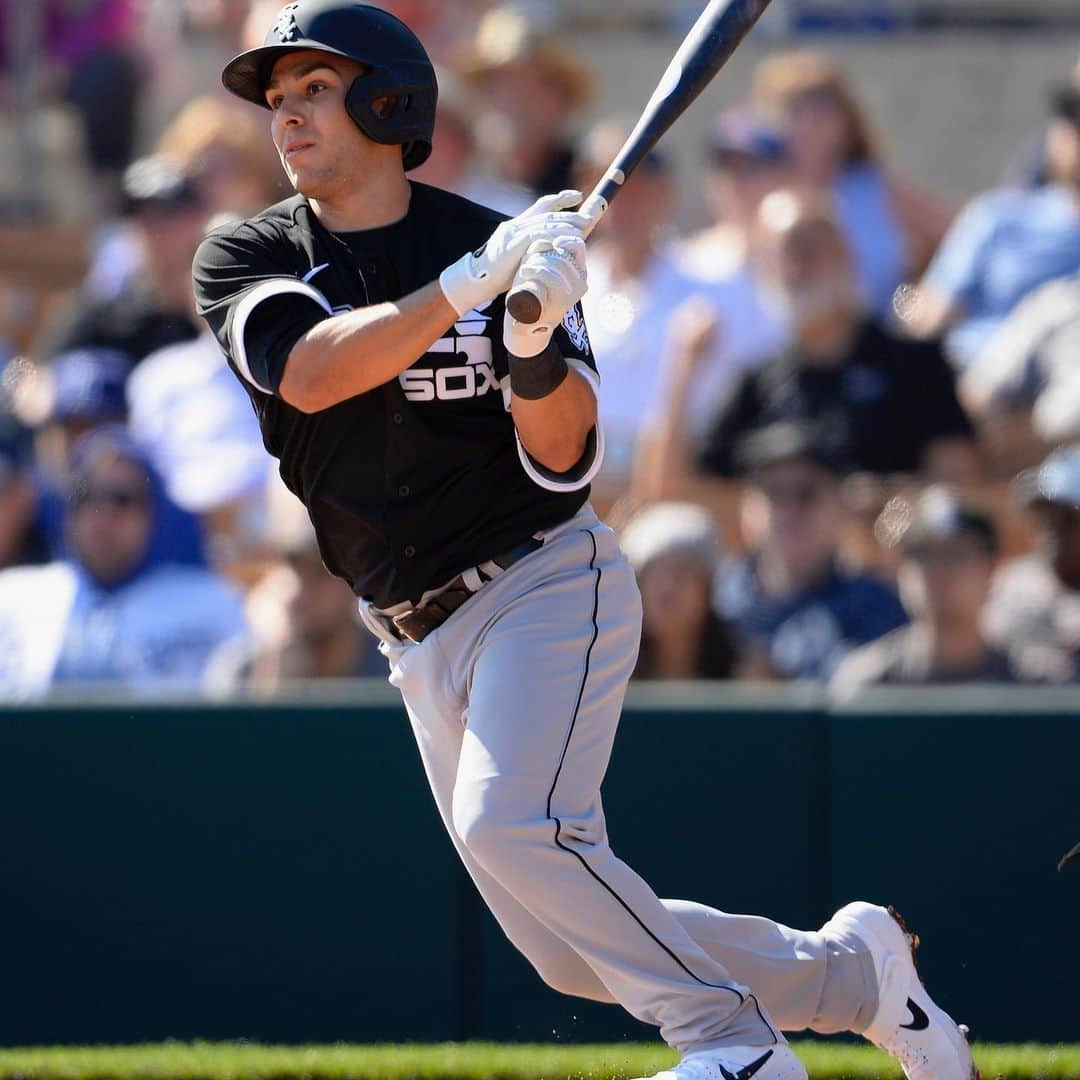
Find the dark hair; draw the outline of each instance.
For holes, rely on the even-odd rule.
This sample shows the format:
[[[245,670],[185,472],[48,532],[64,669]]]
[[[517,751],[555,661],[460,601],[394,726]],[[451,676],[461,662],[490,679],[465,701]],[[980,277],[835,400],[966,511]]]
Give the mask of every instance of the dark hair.
[[[704,679],[729,679],[734,677],[739,655],[735,634],[731,625],[709,609],[702,630],[695,676]],[[651,640],[643,630],[638,659],[632,677],[640,679],[656,678],[656,656]]]

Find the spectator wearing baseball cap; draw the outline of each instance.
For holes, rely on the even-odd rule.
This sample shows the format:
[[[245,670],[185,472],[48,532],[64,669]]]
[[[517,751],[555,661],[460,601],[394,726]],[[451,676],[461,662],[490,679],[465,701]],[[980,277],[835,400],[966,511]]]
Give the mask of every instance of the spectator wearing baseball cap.
[[[681,251],[688,264],[700,277],[724,280],[747,268],[753,230],[762,199],[771,192],[790,183],[792,176],[789,146],[781,131],[759,111],[746,106],[736,106],[721,111],[713,119],[705,145],[702,191],[711,222],[705,228],[688,238]]]
[[[750,658],[748,671],[764,678],[826,680],[850,650],[903,625],[906,617],[896,595],[880,580],[845,569],[837,553],[845,514],[842,487],[846,466],[841,450],[825,431],[803,424],[781,422],[746,436],[737,452],[745,482],[741,514],[748,555],[726,561],[718,577],[716,597],[718,613],[736,627]]]
[[[979,463],[973,440],[973,428],[957,398],[953,374],[940,348],[935,343],[914,341],[891,330],[868,313],[860,291],[850,248],[829,204],[818,197],[781,190],[766,197],[759,213],[758,258],[764,286],[772,302],[791,320],[793,344],[744,377],[728,403],[717,414],[699,452],[699,467],[707,474],[731,477],[737,470],[733,449],[749,431],[783,420],[802,421],[833,432],[841,440],[852,469],[878,474],[917,473],[938,481],[965,482],[978,476]]]
[[[155,558],[153,536],[169,525],[159,515],[161,487],[151,465],[120,428],[104,428],[87,433],[73,448],[70,483],[65,495],[64,527],[69,541],[69,555],[48,565],[15,568],[0,573],[0,697],[36,698],[56,687],[101,684],[139,693],[197,689],[212,655],[225,642],[246,632],[240,600],[217,576],[202,568],[172,564]]]
[[[765,302],[750,260],[751,236],[761,200],[788,176],[787,147],[779,133],[753,111],[740,107],[722,111],[714,120],[707,148],[703,191],[714,222],[673,250],[680,271],[694,282],[696,295],[684,301],[670,319],[670,331],[663,345],[658,409],[651,426],[649,454],[655,473],[665,474],[671,434],[685,433],[694,442],[703,438],[714,415],[725,404],[743,374],[756,368],[788,343],[790,330],[786,318]],[[701,318],[711,313],[713,322],[707,333]]]
[[[852,653],[838,669],[829,687],[843,699],[871,685],[1046,682],[1050,674],[1042,659],[990,644],[982,629],[982,616],[998,553],[998,534],[991,516],[978,507],[958,500],[946,487],[934,485],[913,501],[898,496],[887,505],[877,523],[880,541],[901,550],[898,578],[902,599],[911,623]]]
[[[138,260],[134,268],[126,265],[117,272],[118,281],[111,289],[87,290],[71,319],[54,333],[43,351],[50,355],[83,347],[111,348],[128,354],[135,364],[154,350],[197,337],[200,329],[191,306],[191,264],[202,235],[207,212],[195,180],[168,158],[160,155],[137,160],[125,170],[123,186],[126,210],[132,224]],[[110,275],[100,266],[94,271],[100,278]]]
[[[712,593],[720,558],[721,547],[714,521],[707,509],[693,504],[661,502],[644,508],[627,525],[621,535],[621,546],[635,570],[643,607],[642,641],[634,677],[650,679],[726,679],[734,676],[738,657],[734,634],[730,626],[713,610]]]
[[[1055,451],[1038,467],[1021,473],[1014,484],[1017,497],[1035,517],[1037,533],[1037,551],[1006,563],[996,574],[987,604],[986,623],[988,638],[1000,647],[1012,646],[1022,650],[1033,647],[1056,652],[1067,669],[1070,681],[1080,681],[1080,442]]]
[[[1070,85],[1053,93],[1050,103],[1051,118],[1045,135],[1046,185],[1033,190],[1004,188],[977,196],[957,218],[925,275],[906,317],[912,330],[925,338],[945,335],[952,359],[962,369],[970,365],[1006,318],[1024,298],[1045,282],[1080,272],[1080,88]]]
[[[87,345],[58,354],[51,362],[36,369],[17,398],[18,406],[25,417],[35,428],[34,441],[35,456],[44,475],[53,485],[62,486],[66,483],[72,445],[87,431],[102,424],[123,423],[127,418],[126,381],[133,367],[133,359],[121,350]]]
[[[128,420],[127,383],[133,362],[127,354],[109,348],[83,347],[60,354],[50,364],[38,366],[16,394],[16,407],[24,421],[34,428],[35,482],[37,498],[37,522],[54,557],[63,557],[68,550],[65,528],[66,496],[71,480],[72,448],[84,435],[97,429],[123,425]],[[163,494],[158,513],[167,526],[154,533],[153,558],[191,565],[206,565],[203,540],[197,520]]]

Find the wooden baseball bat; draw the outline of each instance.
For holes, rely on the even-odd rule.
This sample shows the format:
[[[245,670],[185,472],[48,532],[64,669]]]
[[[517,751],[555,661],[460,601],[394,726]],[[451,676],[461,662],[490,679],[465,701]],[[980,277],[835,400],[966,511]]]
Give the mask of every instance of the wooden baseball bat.
[[[612,163],[582,207],[595,213],[594,227],[633,170],[722,68],[767,7],[771,0],[710,0],[669,64],[634,129]],[[539,320],[544,301],[541,284],[529,282],[513,290],[507,298],[507,309],[518,322],[532,324]]]

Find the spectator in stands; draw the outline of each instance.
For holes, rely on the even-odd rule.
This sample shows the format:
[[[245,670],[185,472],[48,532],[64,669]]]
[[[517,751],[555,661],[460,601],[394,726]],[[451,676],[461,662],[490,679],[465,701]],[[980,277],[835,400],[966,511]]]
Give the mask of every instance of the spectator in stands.
[[[961,398],[978,423],[983,444],[998,458],[1016,466],[1012,471],[1039,461],[1048,447],[1080,438],[1080,301],[1080,273],[1041,285],[1017,305],[963,373],[960,382]]]
[[[468,90],[452,72],[444,69],[437,73],[439,88],[435,133],[430,158],[410,174],[413,179],[453,192],[480,204],[514,217],[534,201],[528,189],[516,184],[501,182],[483,172],[478,158],[475,127],[475,107]]]
[[[126,354],[105,348],[81,348],[59,355],[51,364],[36,370],[24,391],[17,393],[16,402],[25,421],[33,427],[36,471],[37,522],[55,559],[68,554],[68,536],[65,528],[68,494],[72,480],[72,449],[83,435],[97,428],[125,423],[127,416],[125,384],[131,369],[131,360]],[[152,556],[155,560],[204,565],[203,539],[196,520],[163,495],[158,513],[164,526],[155,533]]]
[[[790,321],[795,340],[792,347],[745,376],[728,405],[716,416],[701,453],[701,466],[710,473],[729,477],[737,471],[732,449],[747,431],[780,420],[801,420],[819,427],[824,437],[833,438],[854,469],[875,473],[919,473],[931,478],[964,483],[978,475],[978,462],[971,425],[957,399],[952,373],[940,349],[934,343],[913,341],[890,332],[866,313],[845,239],[827,204],[815,198],[776,191],[763,202],[760,218],[759,263],[766,289]]]
[[[879,145],[842,69],[821,53],[800,51],[773,55],[762,61],[754,73],[752,97],[758,106],[778,117],[789,141],[797,184],[832,194],[837,216],[854,257],[856,276],[871,310],[880,316],[890,313],[894,292],[910,271],[920,271],[947,230],[952,213],[935,197],[900,180],[886,168]]]
[[[304,506],[275,475],[270,478],[267,497],[268,517],[266,538],[274,554],[274,562],[249,594],[247,605],[248,618],[255,632],[254,647],[241,676],[251,685],[263,690],[273,690],[292,680],[369,677],[386,678],[387,663],[377,650],[377,640],[360,623],[357,601],[348,585],[328,572],[321,559],[315,534]]]
[[[216,576],[203,569],[156,563],[150,557],[153,533],[161,526],[156,512],[161,489],[151,467],[128,440],[115,430],[91,431],[74,449],[72,479],[66,518],[72,556],[46,566],[14,568],[0,573],[0,693],[7,697],[34,698],[57,686],[104,682],[138,694],[197,689],[213,653],[233,636],[246,633],[241,602]]]
[[[160,156],[138,160],[125,171],[124,189],[142,254],[140,266],[113,296],[85,298],[69,323],[57,332],[45,351],[55,353],[87,346],[110,348],[126,352],[136,363],[156,349],[195,338],[202,330],[190,311],[191,264],[203,231],[206,213],[196,183],[168,159]]]
[[[1048,184],[1035,190],[999,189],[976,197],[958,218],[926,274],[905,316],[913,331],[924,338],[948,334],[947,343],[954,362],[962,369],[970,365],[1003,321],[1023,298],[1047,281],[1080,272],[1080,87],[1068,86],[1055,93],[1052,104],[1052,119],[1045,140]]]
[[[746,475],[742,510],[743,532],[749,555],[727,562],[717,579],[717,611],[738,629],[750,654],[746,673],[763,677],[820,680],[828,678],[847,651],[900,626],[906,620],[897,596],[877,579],[849,573],[839,565],[837,551],[844,514],[842,491],[843,465],[832,446],[823,442],[812,427],[780,422],[744,438],[738,454]]]
[[[931,487],[913,505],[902,497],[892,500],[879,520],[879,534],[885,543],[899,546],[903,555],[899,570],[900,592],[911,623],[852,653],[839,667],[830,685],[831,691],[844,698],[866,686],[888,684],[934,684],[980,682],[1006,683],[1046,681],[1047,671],[1039,658],[1002,650],[989,643],[982,630],[981,619],[998,552],[998,535],[991,516],[980,509],[958,501],[945,487]]]
[[[785,320],[763,301],[760,286],[750,264],[751,237],[762,199],[777,187],[788,174],[789,164],[786,145],[776,130],[747,109],[737,108],[722,112],[714,122],[708,147],[708,167],[704,177],[706,201],[714,223],[691,238],[679,250],[680,267],[694,279],[708,285],[710,304],[716,315],[715,332],[694,373],[694,393],[687,397],[681,414],[693,437],[700,438],[717,411],[732,391],[738,374],[756,367],[788,341],[789,331]],[[661,371],[662,394],[670,390],[674,375],[671,362],[675,347],[666,348]],[[671,318],[672,331],[682,322],[681,314]]]
[[[104,424],[123,423],[127,415],[125,384],[132,367],[132,358],[124,352],[109,348],[87,347],[74,349],[56,356],[51,362],[23,375],[25,382],[16,393],[16,406],[24,420],[34,428],[34,456],[44,484],[61,494],[67,491],[72,447],[87,431]]]
[[[481,20],[472,46],[460,70],[476,91],[483,110],[476,129],[484,153],[498,180],[524,187],[535,196],[571,188],[575,154],[566,132],[574,117],[587,102],[592,89],[588,71],[566,43],[530,21],[525,13],[509,5],[490,10]]]
[[[1057,655],[1068,679],[1080,682],[1080,442],[1053,452],[1040,467],[1021,474],[1017,481],[1017,494],[1029,506],[1037,521],[1038,551],[1007,563],[997,572],[987,605],[986,622],[987,638],[1001,648],[1012,647],[1022,651],[1034,648]]]
[[[145,97],[141,90],[146,75],[136,45],[141,5],[134,0],[43,0],[19,7],[37,8],[42,28],[46,71],[46,90],[59,94],[74,110],[79,119],[87,161],[94,179],[96,204],[91,216],[109,215],[119,208],[120,176],[132,157],[137,132],[138,110]],[[15,4],[0,5],[0,66],[10,58],[10,43],[16,17]]]
[[[46,539],[37,523],[37,500],[30,465],[30,448],[25,434],[6,424],[0,432],[0,570],[15,566],[41,563],[48,560],[48,547]]]
[[[779,127],[769,122],[763,113],[746,107],[734,107],[722,111],[714,119],[707,142],[702,180],[704,200],[711,220],[709,225],[687,239],[681,249],[682,256],[695,275],[705,279],[728,280],[734,275],[749,272],[751,241],[761,203],[765,195],[791,183],[791,161],[789,147]]]
[[[169,499],[185,512],[199,519],[212,565],[221,568],[243,561],[260,546],[258,532],[262,525],[265,484],[273,460],[267,455],[251,400],[228,367],[214,335],[205,328],[199,338],[151,353],[128,379],[129,429],[162,477]]]
[[[705,508],[687,503],[655,503],[634,516],[621,535],[621,544],[635,570],[643,607],[642,641],[634,677],[653,679],[726,679],[734,676],[738,657],[733,630],[712,609],[712,593],[719,562],[720,544],[711,515]]]
[[[220,214],[247,217],[291,194],[271,141],[266,138],[265,125],[253,111],[237,103],[214,96],[203,96],[187,103],[159,138],[156,152],[175,163],[181,172],[192,179],[197,189],[202,211],[207,218]]]
[[[713,313],[717,323],[698,368],[694,397],[683,412],[684,422],[700,433],[718,402],[725,399],[741,372],[756,362],[767,331],[745,327],[746,316],[752,318],[755,296],[753,288],[705,281],[684,268],[669,232],[675,197],[675,182],[668,160],[658,150],[649,153],[626,183],[590,240],[589,290],[582,302],[594,352],[607,375],[605,393],[601,395],[600,416],[606,442],[605,461],[598,485],[621,489],[631,475],[642,430],[654,425],[663,395],[661,370],[671,332],[676,332],[680,319],[677,309],[689,297],[695,297]],[[586,191],[598,180],[627,134],[617,123],[604,122],[595,127],[584,141],[581,166],[575,177],[577,186]],[[773,320],[774,341],[782,337]]]

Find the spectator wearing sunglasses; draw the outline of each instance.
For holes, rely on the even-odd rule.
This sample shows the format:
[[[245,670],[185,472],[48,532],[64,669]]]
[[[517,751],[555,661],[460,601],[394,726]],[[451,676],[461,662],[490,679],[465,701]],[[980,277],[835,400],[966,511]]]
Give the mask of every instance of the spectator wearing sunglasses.
[[[908,625],[852,653],[838,669],[829,689],[843,699],[871,685],[1045,682],[1051,673],[1037,652],[1000,648],[989,643],[983,629],[983,612],[996,565],[999,547],[997,531],[990,515],[979,508],[957,500],[947,488],[934,485],[913,502],[898,496],[887,505],[878,522],[879,539],[902,552],[898,576],[902,600],[911,620]]]
[[[716,605],[719,614],[738,629],[748,656],[746,674],[772,678],[826,680],[849,651],[902,625],[906,619],[898,598],[887,585],[871,577],[851,573],[840,565],[838,549],[844,517],[842,486],[845,465],[842,456],[810,426],[781,422],[751,434],[742,441],[738,456],[745,473],[741,518],[748,555],[725,564],[717,580]]]
[[[44,566],[16,568],[0,573],[0,695],[22,699],[38,697],[53,689],[98,686],[135,694],[197,690],[210,659],[223,644],[247,632],[240,599],[223,581],[207,570],[156,561],[153,557],[155,532],[162,527],[158,510],[162,486],[152,467],[121,429],[107,428],[89,433],[74,446],[65,521],[70,557]]]
[[[128,382],[133,362],[129,354],[103,347],[83,347],[64,352],[36,370],[25,391],[16,395],[18,406],[27,424],[33,426],[37,525],[55,559],[67,556],[70,541],[65,528],[67,494],[70,488],[72,449],[84,434],[104,426],[124,424],[128,417]],[[202,566],[207,562],[198,519],[163,494],[157,510],[162,527],[155,531],[151,556],[155,561],[167,561]]]

